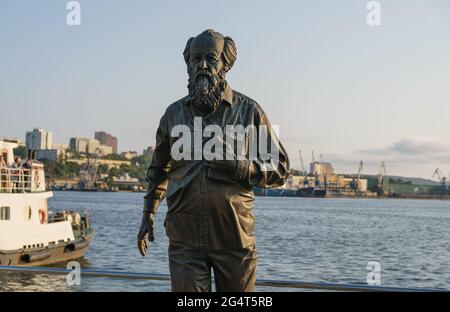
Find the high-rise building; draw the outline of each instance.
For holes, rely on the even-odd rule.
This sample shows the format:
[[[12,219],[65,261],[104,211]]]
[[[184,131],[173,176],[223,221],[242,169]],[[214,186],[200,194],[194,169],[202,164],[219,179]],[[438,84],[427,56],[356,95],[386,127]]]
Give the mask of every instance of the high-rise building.
[[[26,148],[28,151],[33,150],[48,150],[53,148],[53,134],[50,132],[48,132],[43,129],[39,129],[36,128],[32,131],[26,132]]]
[[[108,155],[112,154],[112,147],[106,145],[100,144],[100,143],[97,139],[81,138],[75,137],[70,139],[70,149],[77,152],[81,153],[85,153],[88,152],[91,154],[96,154],[105,156]]]
[[[118,152],[118,139],[110,134],[104,131],[97,131],[99,132],[95,132],[95,139],[99,141],[102,145],[110,146],[112,149],[112,153],[117,154]]]
[[[91,153],[95,153],[97,148],[99,145],[99,141],[94,139],[73,137],[75,138],[70,138],[70,149],[77,152],[83,153],[87,152]]]

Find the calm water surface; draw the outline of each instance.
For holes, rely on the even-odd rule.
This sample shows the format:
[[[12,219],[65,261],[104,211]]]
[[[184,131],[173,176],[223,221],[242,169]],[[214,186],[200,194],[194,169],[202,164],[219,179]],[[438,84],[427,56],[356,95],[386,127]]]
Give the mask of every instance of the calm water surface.
[[[450,289],[450,201],[390,199],[319,199],[297,198],[266,198],[258,197],[255,201],[256,231],[257,245],[259,252],[258,278],[364,284],[368,273],[367,266],[368,261],[379,261],[382,269],[382,286],[442,288]],[[164,232],[163,221],[167,208],[164,203],[159,207],[156,240],[151,245],[147,258],[141,257],[136,247],[136,237],[142,214],[142,193],[96,193],[56,192],[49,202],[50,209],[70,209],[90,212],[96,233],[91,246],[82,262],[82,267],[136,272],[169,273],[167,252],[168,240]],[[169,282],[123,280],[103,278],[83,278],[81,286],[67,286],[65,276],[0,273],[0,290],[43,291],[171,291]],[[261,290],[285,291],[280,289],[257,288]]]

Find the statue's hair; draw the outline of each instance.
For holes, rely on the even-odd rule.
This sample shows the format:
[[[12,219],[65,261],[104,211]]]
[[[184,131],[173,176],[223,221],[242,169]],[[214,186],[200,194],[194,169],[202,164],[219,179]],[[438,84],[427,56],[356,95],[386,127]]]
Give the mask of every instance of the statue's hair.
[[[190,71],[189,65],[190,53],[190,47],[194,39],[199,37],[206,36],[214,38],[219,38],[224,40],[224,48],[222,52],[222,58],[224,65],[224,69],[227,73],[232,67],[237,57],[237,51],[235,43],[231,37],[223,36],[222,34],[211,29],[207,29],[196,37],[192,37],[188,40],[185,48],[183,54],[186,63],[188,67],[188,71]]]

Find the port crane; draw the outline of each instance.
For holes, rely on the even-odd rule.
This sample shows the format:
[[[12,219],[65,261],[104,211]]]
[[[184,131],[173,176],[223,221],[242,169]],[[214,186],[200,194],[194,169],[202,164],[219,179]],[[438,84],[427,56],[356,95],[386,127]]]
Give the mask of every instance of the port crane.
[[[79,190],[84,191],[94,191],[97,178],[97,172],[98,168],[97,163],[97,159],[90,154],[89,147],[90,146],[86,145],[86,152],[87,162],[80,169],[79,175],[80,175],[78,186]]]
[[[306,172],[303,159],[302,156],[301,150],[299,150],[299,155],[301,163],[301,168],[303,176],[304,174],[305,176]]]
[[[447,195],[447,189],[446,182],[447,178],[442,172],[440,168],[437,168],[434,172],[433,176],[431,177],[433,178],[436,176],[441,184],[442,188],[442,195]]]
[[[356,176],[356,180],[354,179],[351,183],[351,187],[355,192],[359,191],[359,183],[361,175],[361,173],[364,167],[363,165],[363,161],[361,160],[359,164],[357,178]]]
[[[384,195],[383,184],[383,180],[385,173],[386,175],[386,170],[384,161],[382,161],[380,167],[377,177],[377,192],[378,196],[380,196]]]
[[[301,167],[302,173],[304,177],[304,185],[308,185],[307,175],[307,171],[305,169],[304,163],[302,155],[301,150],[299,150],[299,154],[301,163]]]

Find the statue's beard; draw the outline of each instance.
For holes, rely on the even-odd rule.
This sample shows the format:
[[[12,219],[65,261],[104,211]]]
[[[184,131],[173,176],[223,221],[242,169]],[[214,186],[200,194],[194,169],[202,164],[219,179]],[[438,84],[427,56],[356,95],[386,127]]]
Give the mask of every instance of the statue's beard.
[[[193,105],[196,112],[203,116],[214,112],[220,103],[226,86],[225,75],[224,71],[219,72],[216,76],[207,71],[200,71],[194,74],[190,74],[188,87],[190,96],[191,96]]]

